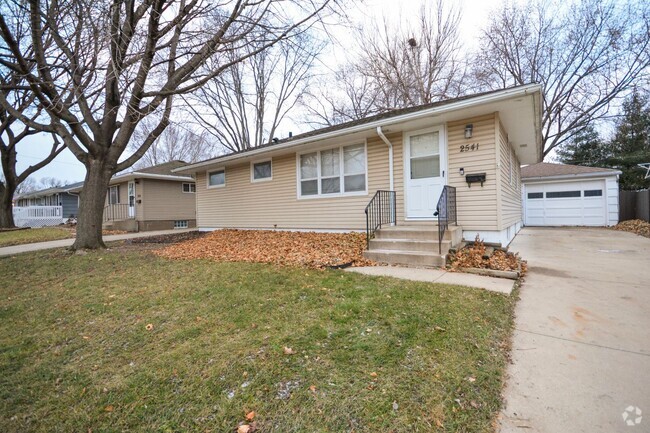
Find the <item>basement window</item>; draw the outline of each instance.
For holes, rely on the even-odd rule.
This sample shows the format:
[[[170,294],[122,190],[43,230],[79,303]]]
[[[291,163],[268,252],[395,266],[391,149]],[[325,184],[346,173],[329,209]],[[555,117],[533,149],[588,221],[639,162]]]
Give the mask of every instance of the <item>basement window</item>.
[[[179,229],[188,228],[188,221],[186,220],[177,220],[175,221],[174,222],[174,229]]]

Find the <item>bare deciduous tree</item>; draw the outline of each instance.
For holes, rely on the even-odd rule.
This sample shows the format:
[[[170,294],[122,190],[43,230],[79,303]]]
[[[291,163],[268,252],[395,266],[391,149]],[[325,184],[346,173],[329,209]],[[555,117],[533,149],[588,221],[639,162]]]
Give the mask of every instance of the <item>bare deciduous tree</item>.
[[[442,0],[438,0],[433,6],[422,6],[414,22],[410,20],[397,24],[385,16],[381,22],[366,26],[356,34],[356,47],[351,50],[351,59],[336,74],[332,83],[326,83],[319,94],[311,95],[306,105],[315,121],[308,122],[322,125],[339,123],[398,108],[425,104],[458,96],[464,92],[466,63],[462,56],[462,47],[459,34],[460,11],[456,9],[444,7]],[[340,91],[331,91],[333,86]]]
[[[56,1],[36,0],[11,0],[7,8],[15,11],[24,10],[27,18],[23,25],[30,35],[29,46],[20,43],[4,15],[0,16],[0,34],[12,58],[2,57],[0,62],[23,76],[44,108],[53,119],[56,132],[87,170],[80,202],[79,220],[74,248],[102,248],[102,215],[106,191],[111,175],[131,166],[141,158],[169,124],[175,95],[194,91],[233,66],[300,32],[337,4],[332,0],[285,1],[275,0],[225,0],[218,2],[195,0],[83,0]],[[126,158],[121,159],[139,123],[149,115],[154,115],[158,122],[135,152]],[[202,68],[208,60],[213,60],[211,70]],[[52,45],[44,45],[46,40],[53,40]]]
[[[35,164],[29,166],[20,173],[17,168],[18,152],[18,144],[42,131],[52,131],[52,127],[43,123],[43,118],[47,118],[37,98],[21,75],[4,64],[0,64],[0,102],[0,136],[0,228],[10,228],[15,227],[13,216],[12,203],[13,197],[21,191],[21,185],[26,182],[34,182],[29,176],[50,163],[65,147],[55,136],[53,140],[48,154]],[[14,16],[15,20],[9,21],[18,44],[22,43],[29,36],[18,18],[25,19],[24,11],[16,11],[19,15]],[[0,50],[0,57],[16,60],[4,45]],[[9,11],[2,7],[0,11],[9,16]],[[26,122],[19,121],[21,117],[26,118]]]
[[[568,5],[542,0],[536,4],[520,5],[506,4],[494,13],[483,32],[474,75],[480,87],[484,89],[494,89],[534,82],[542,84],[544,93],[542,128],[545,155],[558,146],[568,141],[593,122],[610,115],[610,107],[626,94],[633,84],[648,75],[650,63],[650,8],[647,2],[616,2],[609,0],[579,0]]]
[[[139,161],[134,164],[134,168],[144,168],[176,160],[192,163],[215,156],[217,148],[204,130],[196,131],[187,123],[175,119],[161,134]],[[151,132],[155,125],[150,119],[144,119],[138,126],[127,149],[136,152],[141,144]]]
[[[302,33],[289,40],[282,41],[271,48],[250,56],[250,52],[259,51],[257,44],[250,44],[244,47],[243,54],[235,51],[228,53],[231,58],[246,56],[246,61],[236,63],[223,73],[200,88],[188,98],[188,106],[200,121],[200,125],[215,138],[223,149],[230,151],[240,151],[270,142],[274,138],[278,128],[287,115],[295,106],[310,84],[312,67],[323,46],[307,33]],[[211,60],[205,67],[208,71],[214,67]]]

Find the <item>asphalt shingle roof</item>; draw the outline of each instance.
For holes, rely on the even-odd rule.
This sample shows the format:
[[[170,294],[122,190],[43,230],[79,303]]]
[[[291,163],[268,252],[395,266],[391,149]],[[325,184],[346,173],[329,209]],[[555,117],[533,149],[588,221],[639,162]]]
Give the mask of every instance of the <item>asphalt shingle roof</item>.
[[[536,164],[529,165],[521,168],[521,179],[531,178],[548,177],[567,175],[566,176],[593,173],[600,173],[611,172],[613,174],[619,171],[617,170],[598,167],[590,167],[574,165],[550,163],[541,162]]]

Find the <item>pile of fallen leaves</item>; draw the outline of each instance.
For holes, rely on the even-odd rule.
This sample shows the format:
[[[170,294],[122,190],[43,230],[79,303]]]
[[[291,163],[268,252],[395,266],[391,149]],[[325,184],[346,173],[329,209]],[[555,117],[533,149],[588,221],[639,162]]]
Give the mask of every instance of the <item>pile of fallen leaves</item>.
[[[160,256],[173,259],[210,259],[218,261],[270,263],[279,265],[300,266],[319,269],[330,267],[351,266],[365,266],[373,264],[362,256],[365,246],[365,234],[357,233],[325,233],[226,229],[212,232],[199,238],[172,245],[154,252]]]
[[[496,249],[488,255],[488,249],[482,240],[477,236],[473,244],[467,246],[458,251],[452,258],[452,269],[457,270],[461,268],[475,268],[508,271],[519,271],[522,276],[526,271],[526,261],[522,260],[518,254]]]
[[[612,229],[634,233],[638,235],[650,238],[650,223],[639,219],[635,219],[621,222],[612,228]]]

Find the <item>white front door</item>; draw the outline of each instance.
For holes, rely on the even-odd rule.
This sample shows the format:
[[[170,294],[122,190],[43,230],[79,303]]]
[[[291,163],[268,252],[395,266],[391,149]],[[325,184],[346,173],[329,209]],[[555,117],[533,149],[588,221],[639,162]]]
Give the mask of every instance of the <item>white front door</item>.
[[[406,217],[410,219],[434,219],[435,209],[441,193],[446,182],[446,144],[444,139],[442,126],[405,134],[404,158],[405,162],[405,195]]]
[[[129,218],[134,218],[135,216],[135,184],[133,181],[129,181],[131,182],[128,182],[128,214]]]

